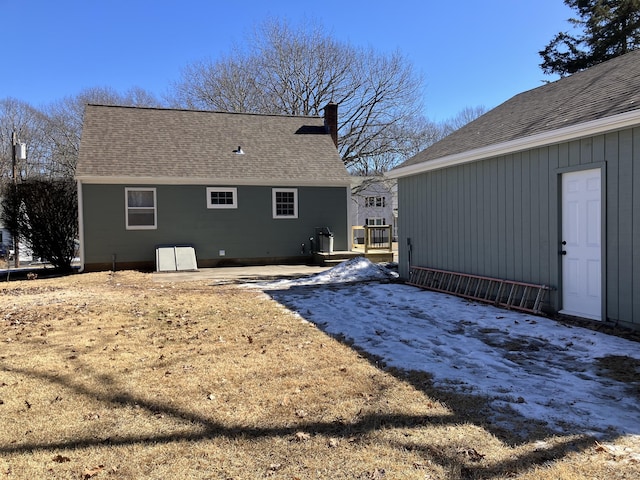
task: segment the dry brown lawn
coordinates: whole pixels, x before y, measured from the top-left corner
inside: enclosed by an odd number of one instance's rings
[[[442,394],[433,390],[428,375],[384,370],[353,348],[329,336],[256,290],[194,282],[172,284],[153,282],[151,274],[120,272],[75,275],[63,278],[28,280],[0,284],[0,478],[37,479],[434,479],[514,478],[531,479],[639,479],[638,446],[631,437],[602,442],[579,436],[559,437],[540,430],[529,439],[489,429],[482,420],[483,399]]]

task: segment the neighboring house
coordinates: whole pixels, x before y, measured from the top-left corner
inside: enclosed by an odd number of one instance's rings
[[[410,264],[459,272],[553,286],[546,310],[609,322],[640,330],[640,54],[639,50],[516,96],[408,160],[389,174],[398,180],[400,217],[399,221],[400,271],[402,277],[408,278]]]
[[[5,228],[1,220],[0,221],[0,258],[4,258],[8,253],[13,248],[11,235],[8,229]],[[0,202],[1,204],[1,197]]]
[[[76,175],[79,195],[80,253],[84,270],[94,270],[154,267],[157,246],[176,245],[194,246],[198,266],[206,267],[223,265],[306,262],[311,256],[311,243],[317,227],[328,227],[333,234],[335,250],[350,250],[350,227],[348,215],[350,192],[350,179],[337,151],[337,105],[329,104],[325,109],[325,118],[227,113],[202,111],[88,105],[85,112],[81,145]]]
[[[5,228],[1,220],[0,221],[0,259],[13,259],[14,248],[12,235],[9,229]],[[22,241],[19,244],[19,256],[20,262],[30,262],[34,261],[33,253],[29,247]],[[0,197],[0,205],[2,199]],[[13,265],[12,261],[11,265]]]
[[[355,228],[367,225],[391,225],[393,237],[397,236],[397,181],[381,176],[351,176],[352,188],[351,223]],[[360,244],[364,243],[364,231],[357,228],[354,233],[354,242]]]

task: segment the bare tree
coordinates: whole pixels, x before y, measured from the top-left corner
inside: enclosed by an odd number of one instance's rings
[[[485,113],[486,109],[482,106],[466,107],[453,117],[442,122],[434,122],[425,117],[416,117],[400,126],[390,126],[387,132],[387,136],[393,135],[395,139],[393,145],[397,146],[397,150],[387,150],[378,155],[372,155],[366,163],[357,164],[352,170],[353,175],[378,176],[398,165],[404,161]]]
[[[441,138],[464,126],[487,112],[485,106],[477,106],[475,107],[466,107],[464,108],[454,116],[441,123]]]
[[[84,111],[85,105],[91,103],[109,105],[152,106],[159,106],[160,102],[151,94],[140,88],[134,88],[122,94],[110,88],[104,87],[84,89],[78,95],[55,102],[44,108],[43,115],[45,120],[43,126],[43,134],[47,148],[48,163],[51,167],[50,173],[52,177],[73,177],[77,161],[81,136]]]
[[[339,103],[339,149],[345,165],[353,170],[377,169],[374,158],[381,158],[388,155],[404,154],[401,132],[413,130],[409,126],[419,118],[422,107],[422,81],[406,58],[398,52],[383,54],[341,43],[330,36],[318,25],[306,24],[296,28],[283,21],[269,20],[257,27],[244,49],[236,46],[231,54],[214,61],[202,61],[188,66],[183,70],[181,80],[174,85],[173,104],[184,107],[227,111],[319,116],[327,102]]]
[[[43,159],[42,151],[46,148],[42,134],[43,117],[40,112],[27,103],[12,98],[0,99],[0,185],[13,180],[12,135],[14,131],[19,140],[27,144],[27,160],[16,159],[16,180],[20,181],[32,175],[38,175],[48,167]]]
[[[161,102],[151,94],[140,88],[133,88],[122,94],[110,88],[93,88],[84,90],[75,96],[65,98],[42,108],[37,109],[25,102],[10,98],[0,99],[0,184],[12,179],[12,166],[11,135],[14,130],[20,140],[27,144],[27,159],[18,161],[17,172],[19,182],[31,178],[48,178],[73,177],[75,170],[79,148],[84,110],[86,103],[140,106],[160,106]]]

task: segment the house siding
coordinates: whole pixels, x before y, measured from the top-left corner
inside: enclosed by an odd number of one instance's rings
[[[382,180],[374,181],[369,183],[363,188],[359,185],[362,181],[362,177],[354,177],[357,181],[352,184],[352,192],[351,215],[351,222],[354,227],[361,227],[367,224],[368,219],[377,218],[383,219],[386,224],[393,226],[392,234],[394,241],[397,237],[397,181]],[[371,206],[367,206],[366,201],[367,197],[383,197],[385,202],[385,207]],[[356,230],[354,237],[354,243],[360,244],[364,242],[364,230]]]
[[[237,186],[238,209],[208,209],[206,203],[206,188],[213,186],[223,187],[228,185],[138,185],[134,183],[125,185],[81,184],[83,201],[84,264],[87,270],[94,270],[111,266],[115,258],[116,265],[144,266],[152,268],[155,263],[155,246],[166,244],[194,245],[199,266],[209,266],[266,261],[270,259],[302,261],[309,255],[309,239],[314,235],[315,227],[328,226],[334,234],[334,249],[345,251],[348,247],[348,187],[298,187],[298,219],[272,219],[272,187],[258,186]],[[156,187],[157,203],[157,230],[125,230],[125,187]],[[306,254],[302,254],[302,244],[305,244]],[[226,255],[219,255],[222,249]]]
[[[604,232],[605,303],[607,320],[640,330],[640,255],[634,255],[634,250],[640,253],[640,128],[633,128],[447,168],[399,178],[399,243],[404,247],[410,237],[412,246],[412,264],[468,273],[548,285],[560,289],[561,262],[560,251],[560,175],[565,171],[602,167],[605,188],[603,192],[604,212],[602,227]],[[408,278],[408,248],[401,248],[399,254],[401,277]],[[554,290],[550,296],[548,310],[560,310],[560,290]]]

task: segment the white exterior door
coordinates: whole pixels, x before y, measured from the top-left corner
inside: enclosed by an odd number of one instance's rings
[[[562,296],[563,308],[560,313],[600,320],[602,313],[602,266],[601,257],[602,253],[601,242],[601,169],[586,170],[562,174]]]

